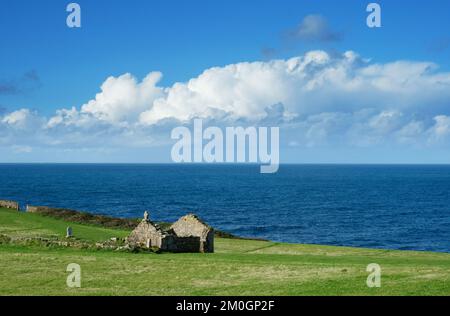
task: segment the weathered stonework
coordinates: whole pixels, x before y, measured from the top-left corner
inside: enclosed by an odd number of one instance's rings
[[[164,233],[162,231],[159,227],[148,219],[144,219],[133,231],[127,239],[128,243],[133,245],[147,248],[156,247],[162,249],[162,241]]]
[[[55,208],[44,206],[38,206],[26,205],[26,212],[33,213],[43,213],[47,212],[60,210],[61,209]]]
[[[165,251],[183,253],[198,253],[200,244],[200,238],[196,237],[179,237],[169,233],[163,237],[162,241],[162,245],[160,249]]]
[[[37,213],[42,209],[45,207],[34,206],[28,205],[26,207],[26,212],[33,213]]]
[[[17,202],[13,201],[4,200],[0,200],[0,208],[4,208],[11,209],[19,211],[19,204]]]
[[[199,252],[210,253],[214,252],[214,230],[208,225],[201,220],[195,215],[190,214],[181,218],[170,227],[178,237],[200,237],[200,247]]]
[[[173,225],[170,230],[164,231],[157,225],[148,219],[148,212],[144,218],[126,240],[129,245],[147,248],[157,248],[164,251],[189,253],[208,252],[213,252],[214,232],[210,227],[201,221],[194,215],[189,215],[184,217],[179,220],[177,225]]]

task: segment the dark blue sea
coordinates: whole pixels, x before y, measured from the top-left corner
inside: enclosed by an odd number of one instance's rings
[[[152,218],[157,221],[173,221],[187,213],[196,213],[214,227],[240,236],[253,237],[285,242],[350,246],[377,248],[439,251],[450,252],[450,166],[403,165],[282,165],[277,174],[260,174],[257,165],[162,165],[60,164],[0,164],[0,199],[18,200],[23,207],[27,204],[67,208],[120,217],[141,217],[144,210],[149,210]]]

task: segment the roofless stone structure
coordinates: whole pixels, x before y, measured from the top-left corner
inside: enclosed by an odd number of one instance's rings
[[[173,252],[187,252],[191,253],[202,252],[214,252],[214,232],[212,228],[203,222],[195,215],[187,215],[179,219],[169,230],[165,231],[158,225],[150,220],[148,212],[145,212],[143,220],[139,224],[133,231],[127,239],[127,244],[144,248],[157,248],[164,251]]]
[[[189,214],[181,218],[170,227],[178,237],[186,237],[195,236],[200,238],[200,252],[209,253],[214,253],[214,230],[195,215],[193,214]]]

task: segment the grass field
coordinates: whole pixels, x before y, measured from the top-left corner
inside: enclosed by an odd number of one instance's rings
[[[450,295],[450,254],[423,252],[394,251],[276,243],[263,241],[241,240],[216,238],[214,254],[139,254],[101,250],[89,250],[6,244],[0,245],[0,295],[252,295]],[[15,238],[32,237],[64,237],[66,226],[72,225],[76,238],[88,242],[104,241],[112,237],[125,237],[129,232],[125,230],[117,230],[70,223],[34,214],[19,213],[11,210],[0,209],[0,234]],[[68,288],[66,284],[66,266],[71,263],[80,264],[82,271],[82,288]],[[378,288],[367,288],[366,281],[368,274],[366,268],[369,263],[378,263],[382,269],[382,286]]]

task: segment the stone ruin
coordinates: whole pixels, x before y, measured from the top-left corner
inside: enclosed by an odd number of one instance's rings
[[[214,230],[195,215],[190,214],[180,218],[180,219],[171,226],[171,230],[179,237],[184,237],[195,236],[200,238],[200,252],[209,253],[214,253]]]
[[[128,245],[146,248],[156,248],[167,252],[190,253],[214,253],[214,230],[194,214],[190,214],[182,217],[165,231],[158,225],[150,220],[148,212],[145,212],[143,220],[138,225],[127,238]],[[26,211],[30,213],[39,213],[49,211],[60,210],[46,207],[26,205]],[[0,200],[0,208],[4,208],[13,209],[19,211],[19,205],[16,201]],[[69,238],[73,236],[73,232],[71,227],[67,227],[66,232],[66,237]]]
[[[11,209],[18,211],[19,211],[19,203],[15,202],[16,201],[0,200],[0,208],[4,208]]]
[[[187,215],[181,218],[167,230],[163,230],[160,226],[150,220],[147,212],[144,213],[144,218],[127,238],[128,245],[146,248],[156,248],[164,251],[182,253],[210,253],[214,252],[214,232],[212,228],[203,222],[195,215]]]

